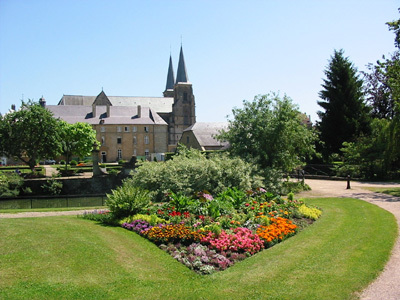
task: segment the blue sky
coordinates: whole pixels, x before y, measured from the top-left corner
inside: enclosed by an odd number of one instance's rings
[[[398,1],[385,0],[285,1],[272,0],[256,1],[217,1],[149,0],[145,1],[59,0],[0,0],[0,112],[5,113],[14,102],[18,107],[22,100],[32,99],[36,101],[43,95],[48,104],[57,104],[63,94],[74,95],[98,95],[103,88],[106,94],[112,96],[161,96],[165,88],[170,52],[176,72],[182,38],[188,76],[193,85],[196,102],[197,122],[226,121],[233,107],[241,107],[243,99],[252,100],[255,95],[276,92],[289,95],[302,111],[310,115],[313,121],[317,120],[316,112],[320,109],[317,103],[325,68],[334,49],[344,49],[345,53],[359,70],[366,70],[365,66],[394,51],[394,34],[388,31],[386,22],[399,18]]]

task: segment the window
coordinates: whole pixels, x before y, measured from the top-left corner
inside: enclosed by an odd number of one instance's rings
[[[127,126],[124,127],[124,132],[129,132],[129,127]]]
[[[120,149],[117,150],[118,160],[121,160],[122,158],[122,150]]]
[[[186,138],[186,143],[189,144],[189,140],[190,140],[188,135]]]
[[[133,126],[132,130],[133,132],[137,132],[137,126]]]
[[[121,137],[117,137],[117,144],[122,144],[122,138]]]
[[[188,97],[186,96],[188,96],[187,92],[184,92],[183,95],[183,101],[185,101],[185,103],[188,99]]]
[[[149,127],[148,126],[144,126],[144,130],[145,132],[149,132]]]
[[[147,136],[144,137],[144,142],[145,144],[149,144],[149,137]]]
[[[106,130],[104,126],[101,126],[100,130],[101,128],[101,132],[105,132]]]
[[[137,137],[135,136],[133,136],[133,144],[136,145],[137,143]]]
[[[149,155],[149,149],[145,149],[145,156],[148,157]]]
[[[117,132],[121,132],[122,130],[121,126],[117,126]]]
[[[135,148],[133,151],[133,155],[136,156],[137,156],[137,150]]]
[[[105,138],[103,135],[101,138],[101,145],[104,145],[105,143]]]

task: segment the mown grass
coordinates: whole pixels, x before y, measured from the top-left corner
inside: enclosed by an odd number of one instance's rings
[[[366,189],[367,189],[374,192],[387,194],[390,195],[398,197],[400,197],[400,188],[396,187],[391,188],[387,188],[381,187],[383,188],[370,187],[366,187]]]
[[[359,200],[339,198],[307,199],[308,203],[320,206],[324,211],[323,217],[305,230],[284,242],[243,261],[224,271],[207,276],[201,276],[191,271],[151,243],[130,231],[115,227],[108,227],[86,220],[74,217],[55,217],[0,220],[0,298],[5,299],[342,299],[356,299],[358,293],[370,283],[383,268],[397,235],[397,226],[393,215],[371,204]]]

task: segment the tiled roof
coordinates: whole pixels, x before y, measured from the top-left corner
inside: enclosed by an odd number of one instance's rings
[[[96,106],[96,116],[93,118],[92,111],[92,106],[82,105],[49,105],[45,107],[52,112],[56,118],[59,118],[69,123],[83,122],[91,124],[99,124],[100,120],[104,120],[104,124],[147,124],[168,125],[158,114],[148,107],[141,107],[141,118],[138,117],[138,106],[127,106],[123,107],[119,106],[110,106],[110,115],[108,118],[106,106]]]
[[[143,107],[149,107],[154,111],[158,113],[168,113],[172,112],[172,105],[174,101],[173,97],[143,97],[121,96],[107,96],[113,106],[131,106],[129,107],[140,105]],[[67,95],[64,95],[61,99],[58,104],[61,105],[76,105],[91,106],[96,98],[96,96]]]
[[[183,131],[192,131],[200,145],[203,147],[212,146],[227,146],[229,142],[221,142],[214,138],[218,134],[219,134],[222,129],[228,129],[228,123],[224,122],[197,122]]]

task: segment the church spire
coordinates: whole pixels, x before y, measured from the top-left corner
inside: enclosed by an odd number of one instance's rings
[[[188,78],[186,68],[184,59],[182,46],[181,45],[179,61],[178,66],[177,74],[176,83],[181,82],[188,82]]]
[[[170,56],[169,62],[169,66],[168,70],[166,86],[165,90],[172,90],[174,87],[174,83],[175,81],[173,68],[171,54]]]
[[[167,77],[166,87],[164,92],[163,93],[164,97],[173,97],[174,93],[174,83],[175,81],[173,68],[171,55],[170,55],[168,72]]]

